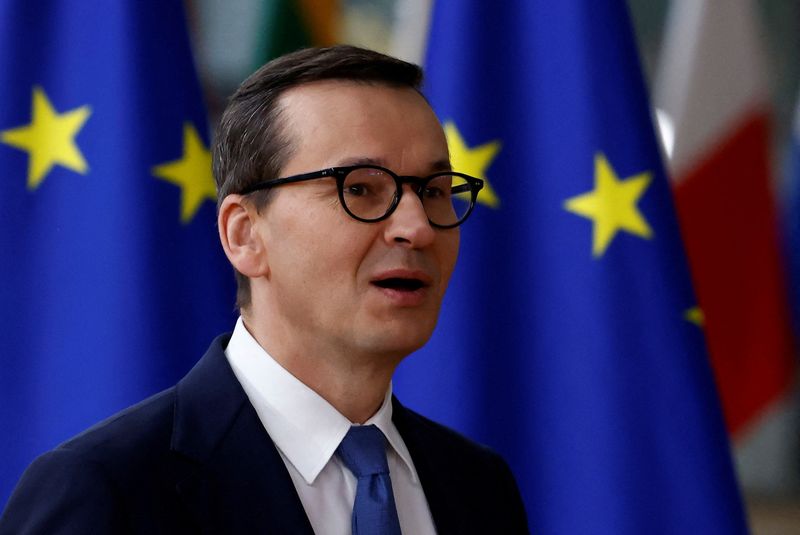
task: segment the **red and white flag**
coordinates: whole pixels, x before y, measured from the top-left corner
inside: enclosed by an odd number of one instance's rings
[[[704,321],[709,348],[729,430],[737,438],[793,384],[794,359],[785,271],[780,252],[770,159],[770,108],[763,55],[754,5],[748,0],[675,0],[668,24],[665,44],[655,88],[655,104],[673,126],[674,140],[665,139],[681,228]]]

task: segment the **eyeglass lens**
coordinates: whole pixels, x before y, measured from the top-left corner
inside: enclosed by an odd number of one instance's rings
[[[343,182],[342,194],[346,207],[353,215],[366,220],[380,219],[390,208],[397,190],[395,179],[383,170],[375,168],[358,168],[348,173]],[[421,196],[423,206],[430,221],[435,224],[445,226],[455,224],[465,217],[470,208],[471,187],[465,178],[454,175],[440,175],[427,183]]]

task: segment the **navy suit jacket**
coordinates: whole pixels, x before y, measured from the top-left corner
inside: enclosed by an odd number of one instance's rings
[[[106,420],[36,459],[23,475],[0,520],[0,535],[45,534],[131,533],[162,534],[205,533],[312,534],[312,529],[281,457],[223,355],[228,336],[218,337],[200,361],[177,385]],[[527,533],[525,511],[514,479],[505,462],[497,454],[407,409],[394,399],[393,420],[408,448],[417,470],[439,534],[495,533]]]

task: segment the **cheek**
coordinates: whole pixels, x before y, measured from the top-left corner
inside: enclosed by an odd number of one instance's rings
[[[354,232],[347,224],[339,225],[328,221],[323,226],[317,227],[301,236],[292,244],[296,256],[303,265],[294,266],[298,273],[292,274],[295,278],[299,276],[304,278],[303,284],[307,287],[312,286],[322,288],[322,292],[337,293],[337,289],[345,289],[356,281],[374,241],[370,234]],[[292,265],[284,267],[292,270]]]
[[[447,235],[443,237],[443,241],[440,249],[441,251],[440,262],[444,285],[446,286],[454,269],[458,255],[460,243],[460,235],[457,230],[451,235]]]
[[[292,191],[280,191],[284,196],[274,201],[282,201],[283,205],[272,204],[275,208],[268,223],[268,229],[272,246],[272,261],[281,266],[285,274],[294,279],[302,278],[305,286],[312,285],[319,281],[313,275],[329,271],[336,264],[342,245],[343,232],[339,215],[336,210],[339,206],[332,206],[332,202],[316,198],[307,199]],[[301,193],[308,193],[300,187],[296,189]]]

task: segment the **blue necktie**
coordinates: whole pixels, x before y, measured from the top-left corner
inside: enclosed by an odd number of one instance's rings
[[[352,517],[352,535],[401,535],[386,456],[386,439],[380,430],[374,425],[351,427],[337,451],[340,458],[357,479],[357,485]]]

